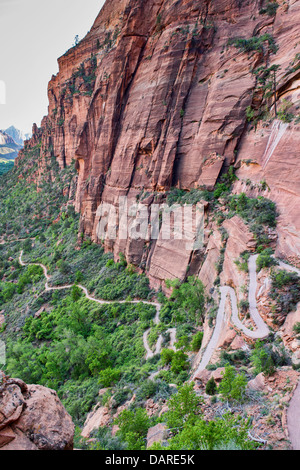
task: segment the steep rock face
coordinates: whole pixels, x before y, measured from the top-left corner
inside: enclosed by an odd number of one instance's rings
[[[236,192],[244,191],[249,194],[255,195],[259,193],[275,201],[279,210],[278,229],[278,242],[276,252],[277,256],[286,258],[296,265],[300,263],[300,242],[299,238],[300,222],[299,202],[300,192],[299,169],[300,161],[299,144],[300,130],[299,119],[290,123],[288,116],[299,116],[300,82],[299,59],[299,40],[300,32],[298,26],[300,19],[300,6],[298,1],[292,0],[288,2],[282,2],[274,23],[273,32],[279,49],[277,54],[272,57],[269,65],[280,65],[277,77],[278,102],[277,106],[279,111],[283,111],[286,104],[290,103],[285,113],[285,122],[276,120],[272,123],[261,126],[256,130],[252,130],[243,136],[239,151],[236,165],[239,169],[237,174],[241,181],[236,185]],[[257,190],[263,180],[267,185],[267,190],[263,192]],[[245,184],[249,176],[253,184],[251,188]],[[270,108],[274,112],[274,105]]]
[[[251,131],[245,138],[239,156],[237,174],[240,180],[235,186],[236,193],[243,192],[252,197],[260,195],[271,199],[276,202],[279,214],[278,223],[278,242],[276,250],[276,256],[288,259],[293,264],[300,266],[300,241],[299,237],[300,225],[300,178],[298,169],[300,164],[299,146],[300,126],[293,123],[282,123],[277,120],[274,124],[255,133]],[[267,189],[261,191],[261,182],[266,183]],[[245,163],[247,157],[251,159],[251,163]],[[250,177],[252,184],[246,185]],[[300,89],[297,97],[300,98]]]
[[[296,105],[299,79],[297,55],[300,51],[300,3],[294,0],[281,1],[275,17],[259,13],[266,2],[259,0],[184,1],[166,0],[107,0],[87,37],[59,59],[59,73],[48,83],[49,113],[41,124],[42,144],[39,166],[42,173],[49,159],[54,157],[62,167],[75,161],[78,172],[76,207],[81,213],[81,231],[97,242],[102,242],[97,229],[102,217],[99,210],[106,202],[118,208],[119,196],[128,196],[128,204],[135,203],[144,194],[149,195],[142,203],[150,210],[158,195],[174,186],[188,190],[194,187],[212,188],[222,170],[236,162],[240,179],[249,178],[259,181],[266,179],[270,189],[268,196],[278,202],[282,220],[277,252],[299,260],[300,251],[298,235],[299,206],[291,200],[300,196],[296,173],[290,174],[299,161],[295,143],[298,139],[299,125],[291,124],[270,157],[266,152],[272,124],[259,124],[258,129],[249,132],[246,109],[250,106],[258,110],[262,104],[262,94],[254,69],[282,66],[277,72],[278,98],[290,97]],[[130,262],[148,270],[154,285],[159,285],[165,278],[183,278],[194,257],[193,250],[187,250],[177,241],[171,245],[154,240],[152,243],[121,236],[117,230],[115,240],[105,240],[105,247],[117,256],[122,251]],[[249,53],[229,41],[237,38],[251,39],[265,37],[259,46]],[[283,149],[289,149],[289,159],[281,157]],[[241,180],[236,186],[236,191],[244,190]],[[241,162],[251,160],[255,163],[248,166]],[[204,276],[208,284],[208,272],[206,268]]]
[[[71,418],[65,410],[57,396],[56,392],[38,385],[27,385],[19,379],[7,379],[0,370],[0,377],[2,385],[0,387],[0,450],[72,450],[73,446],[74,427]]]

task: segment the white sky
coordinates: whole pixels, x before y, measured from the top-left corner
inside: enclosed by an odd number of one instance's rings
[[[105,0],[41,0],[0,0],[0,95],[4,82],[6,90],[6,104],[1,104],[4,98],[0,96],[0,129],[5,129],[12,125],[26,132],[31,132],[33,121],[39,125],[43,116],[47,114],[48,101],[47,96],[47,86],[52,75],[58,72],[57,58],[62,55],[73,45],[75,37],[78,33],[80,40],[89,31]]]

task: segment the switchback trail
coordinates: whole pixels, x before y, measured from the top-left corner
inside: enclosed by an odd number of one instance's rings
[[[128,303],[131,304],[137,304],[142,303],[146,305],[153,306],[156,308],[156,313],[154,321],[155,325],[159,324],[159,319],[161,307],[161,304],[153,302],[143,300],[121,301],[123,300],[110,301],[98,299],[91,296],[88,292],[87,288],[80,284],[67,284],[60,286],[49,286],[49,282],[51,278],[48,273],[48,270],[46,266],[40,263],[25,263],[22,258],[23,258],[23,249],[19,256],[19,261],[20,265],[24,267],[30,265],[42,267],[44,275],[46,279],[45,286],[45,290],[46,292],[63,290],[70,289],[76,285],[80,289],[84,292],[86,298],[91,301],[97,303],[101,305],[124,304]],[[146,358],[147,360],[153,357],[161,352],[163,340],[163,336],[160,335],[157,342],[154,354],[151,349],[148,342],[148,336],[152,328],[146,330],[143,336],[143,341],[144,347],[146,351]],[[170,329],[166,332],[170,334],[170,346],[173,350],[176,339],[176,329]]]
[[[248,299],[249,301],[250,315],[256,326],[256,330],[251,330],[245,327],[239,318],[237,300],[235,292],[231,287],[225,286],[220,288],[221,297],[214,331],[210,341],[207,346],[203,355],[199,366],[194,374],[194,380],[198,374],[206,368],[217,345],[223,327],[226,323],[225,306],[228,293],[230,296],[232,311],[232,320],[235,326],[247,336],[253,339],[262,339],[268,336],[269,332],[269,328],[265,323],[258,312],[256,299],[257,281],[256,263],[258,255],[252,255],[249,259],[248,265],[249,273],[249,292]],[[300,382],[290,403],[287,414],[287,421],[289,436],[294,450],[300,450]],[[296,272],[300,278],[300,270],[292,266],[278,260],[278,267],[290,272]]]
[[[217,345],[222,329],[226,322],[225,313],[225,305],[228,293],[230,297],[232,312],[232,321],[234,325],[248,337],[254,339],[262,339],[267,337],[270,331],[268,327],[260,315],[257,308],[256,292],[257,290],[257,261],[258,255],[251,255],[248,262],[249,280],[249,291],[248,296],[250,315],[256,326],[256,330],[251,330],[244,326],[239,317],[239,313],[236,295],[234,289],[228,286],[220,287],[220,294],[221,294],[219,307],[216,320],[216,325],[210,341],[206,348],[201,361],[194,375],[195,378],[198,373],[204,370],[208,364],[211,357]],[[292,266],[281,261],[277,260],[279,267],[288,271],[297,273],[300,277],[300,270]]]
[[[226,323],[225,306],[228,293],[230,297],[232,312],[232,321],[234,325],[248,337],[254,339],[261,339],[267,337],[269,333],[269,329],[259,314],[257,307],[256,297],[257,283],[256,262],[258,255],[252,255],[249,259],[248,265],[249,275],[249,292],[248,296],[250,315],[256,326],[256,330],[251,330],[242,323],[239,317],[239,313],[236,294],[233,288],[226,286],[220,287],[220,294],[221,294],[218,312],[216,319],[216,325],[211,339],[206,348],[199,365],[193,377],[195,377],[206,368],[217,345],[222,330]]]
[[[257,288],[257,280],[256,263],[258,255],[251,255],[248,262],[249,276],[249,292],[248,296],[249,302],[250,315],[256,326],[256,330],[251,330],[242,323],[239,317],[239,313],[236,295],[234,289],[228,286],[219,287],[221,296],[213,334],[204,352],[199,366],[194,374],[194,378],[202,371],[206,368],[215,350],[223,327],[226,323],[225,307],[227,296],[230,296],[232,311],[231,319],[234,325],[248,337],[254,339],[261,339],[267,337],[270,331],[260,315],[257,308],[256,292]],[[19,262],[21,266],[33,265],[42,267],[46,280],[45,285],[45,292],[70,289],[75,285],[84,292],[87,299],[101,305],[110,304],[126,304],[124,303],[137,304],[142,303],[146,305],[156,306],[156,313],[154,321],[155,325],[159,325],[159,320],[161,308],[161,304],[153,302],[139,300],[127,301],[109,301],[97,299],[89,294],[87,288],[81,285],[73,284],[53,287],[48,285],[51,278],[48,273],[47,267],[40,263],[26,263],[22,260],[23,254],[23,249],[19,257]],[[295,450],[300,449],[300,382],[291,401],[287,414],[288,428],[290,439]],[[155,347],[155,352],[149,347],[148,338],[151,328],[150,328],[143,334],[143,341],[146,352],[146,359],[150,359],[161,352],[163,340],[163,336],[160,335]],[[300,270],[281,261],[278,261],[278,266],[288,271],[297,273],[300,277]],[[176,328],[172,328],[167,331],[170,335],[170,347],[175,351],[176,333]]]

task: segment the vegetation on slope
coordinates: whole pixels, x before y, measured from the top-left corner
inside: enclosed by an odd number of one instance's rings
[[[53,161],[36,188],[35,181],[40,144],[26,152],[18,167],[0,178],[0,237],[10,242],[0,246],[0,308],[5,314],[5,322],[1,328],[0,336],[7,344],[6,372],[29,383],[38,383],[55,389],[77,425],[82,427],[88,412],[97,404],[108,406],[113,415],[121,405],[135,397],[129,408],[105,428],[94,432],[95,449],[144,449],[148,428],[163,419],[173,430],[168,444],[169,449],[235,448],[248,449],[255,447],[248,437],[249,423],[238,415],[206,421],[201,410],[202,399],[184,383],[190,378],[191,360],[201,347],[203,336],[203,324],[208,313],[209,301],[206,297],[202,283],[192,276],[182,283],[175,280],[167,283],[172,292],[169,298],[150,289],[147,278],[135,272],[122,255],[118,264],[101,247],[78,235],[79,217],[68,203],[68,197],[76,177],[73,167],[60,170]],[[257,236],[258,245],[268,246],[267,227],[276,227],[276,207],[265,198],[251,199],[244,195],[236,196],[230,193],[235,174],[230,170],[211,193],[195,189],[189,193],[171,190],[167,196],[168,202],[191,203],[204,198],[210,201],[214,218],[219,221],[237,214],[242,217]],[[275,366],[288,363],[283,354],[272,352],[272,363],[264,361],[270,345],[258,344],[252,355],[241,351],[230,354],[223,352],[219,363],[209,367],[226,366],[226,373],[219,387],[211,383],[207,392],[214,400],[241,403],[250,399],[245,392],[245,383],[252,377],[247,368],[272,372]],[[150,398],[161,405],[168,402],[170,413],[160,418],[156,415],[148,418],[144,405]],[[149,344],[154,350],[159,334],[163,337],[162,352],[146,362],[143,335],[150,327]],[[71,288],[45,292],[45,278],[41,267],[27,263],[43,263],[51,277],[50,286],[75,285]],[[93,297],[116,303],[100,305],[86,298],[76,284],[83,284]],[[142,302],[156,299],[162,304],[159,325],[154,324],[155,307]],[[186,399],[191,405],[188,415],[177,416],[174,410]],[[167,330],[176,327],[176,352],[169,348],[170,335]],[[114,438],[111,434],[111,427],[115,423],[121,429]],[[140,298],[140,304],[118,303],[118,300],[128,301]],[[18,260],[21,249],[26,266],[21,266]],[[99,388],[108,389],[99,397]],[[269,257],[262,251],[262,262]],[[76,445],[88,445],[78,441]]]
[[[5,323],[2,327],[1,338],[7,343],[7,359],[6,370],[10,375],[19,377],[30,383],[39,383],[56,389],[76,423],[82,425],[87,413],[99,399],[98,393],[100,387],[109,387],[116,407],[121,405],[135,393],[140,403],[151,396],[155,400],[166,399],[172,392],[168,384],[171,377],[173,383],[182,384],[188,377],[189,363],[186,358],[182,361],[181,352],[177,356],[177,365],[170,372],[164,371],[153,382],[145,381],[150,373],[163,368],[163,359],[158,355],[149,361],[145,361],[145,351],[142,339],[144,331],[152,326],[154,331],[148,341],[154,346],[159,333],[163,333],[166,345],[169,340],[166,330],[176,322],[179,338],[187,348],[197,330],[195,324],[195,307],[199,284],[189,280],[191,307],[177,299],[175,293],[173,304],[160,293],[160,300],[165,306],[163,322],[154,328],[153,320],[156,310],[154,306],[143,304],[118,304],[117,300],[153,300],[154,292],[149,289],[148,279],[128,267],[124,257],[120,255],[120,262],[114,263],[111,254],[105,254],[102,247],[78,237],[79,217],[69,205],[67,195],[75,176],[72,167],[61,170],[55,164],[39,183],[38,191],[34,180],[37,168],[33,162],[39,159],[40,144],[26,152],[18,167],[0,179],[1,196],[0,236],[10,243],[0,245],[1,254],[0,269],[0,309],[5,312]],[[110,305],[100,305],[85,298],[78,287],[51,292],[45,292],[45,279],[41,268],[37,266],[21,266],[18,259],[22,248],[25,263],[43,263],[51,276],[50,286],[82,283],[95,298],[116,302]],[[199,311],[202,315],[203,305]]]
[[[3,159],[0,158],[0,176],[6,173],[12,169],[14,165],[14,162],[12,161],[7,160]]]

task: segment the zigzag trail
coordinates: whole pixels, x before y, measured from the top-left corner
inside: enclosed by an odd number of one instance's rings
[[[84,292],[86,298],[91,301],[95,302],[101,305],[124,304],[128,303],[131,304],[137,304],[142,303],[146,305],[155,306],[156,310],[156,315],[154,321],[155,325],[159,325],[159,321],[161,306],[161,304],[142,300],[124,301],[119,300],[115,301],[108,301],[97,299],[91,296],[88,292],[87,288],[79,284],[75,285]],[[38,263],[24,263],[22,259],[23,255],[23,249],[19,256],[19,262],[22,267],[30,265],[42,267],[44,275],[46,279],[45,288],[46,292],[54,291],[58,291],[66,289],[70,289],[76,284],[65,285],[54,287],[49,286],[49,282],[51,278],[48,273],[47,267],[45,265]],[[151,330],[151,327],[143,334],[143,341],[146,352],[146,360],[150,359],[161,352],[163,340],[163,336],[160,335],[157,342],[154,354],[151,349],[148,342],[148,336]],[[170,334],[170,348],[175,349],[174,345],[176,341],[176,329],[170,329],[166,332]]]
[[[223,327],[226,323],[225,306],[228,293],[230,297],[232,310],[232,321],[234,325],[248,337],[254,339],[261,339],[267,337],[270,331],[258,312],[256,299],[257,281],[256,263],[258,255],[252,255],[249,259],[248,263],[249,275],[249,303],[250,315],[256,326],[256,330],[251,330],[244,326],[239,317],[237,301],[236,295],[234,289],[228,286],[224,286],[220,287],[220,291],[221,297],[214,330],[213,334],[204,352],[200,351],[202,358],[193,378],[195,379],[198,374],[206,368],[216,347]],[[288,409],[287,417],[288,429],[293,448],[296,450],[300,450],[300,434],[299,423],[300,401],[300,382]],[[142,303],[156,307],[156,315],[154,321],[155,325],[159,324],[159,320],[161,308],[161,304],[153,302],[135,300],[131,301],[108,301],[100,300],[90,296],[86,288],[81,285],[77,285],[84,293],[86,298],[101,305],[110,304],[123,304],[128,303],[135,304]],[[43,270],[44,275],[46,279],[45,288],[46,292],[68,289],[72,288],[75,284],[52,287],[48,286],[51,278],[48,274],[48,270],[43,264],[37,263],[24,263],[22,259],[23,253],[22,249],[19,258],[19,262],[21,266],[31,265],[40,266]],[[163,341],[163,335],[159,336],[154,353],[151,349],[148,343],[148,337],[151,327],[143,334],[143,341],[146,352],[146,358],[147,360],[160,353]],[[300,270],[281,261],[278,261],[278,266],[290,272],[296,272],[300,277]],[[170,335],[170,347],[175,351],[176,333],[176,329],[172,328],[167,331]],[[0,244],[4,244],[3,240]]]
[[[244,326],[239,317],[237,301],[236,295],[234,289],[228,286],[219,287],[221,296],[214,331],[210,341],[207,346],[203,355],[199,366],[194,374],[194,379],[202,371],[206,368],[217,345],[222,329],[222,328],[226,321],[225,310],[225,305],[228,293],[230,296],[232,311],[232,321],[234,325],[248,337],[254,339],[261,339],[265,338],[269,335],[270,331],[268,327],[260,315],[257,308],[256,294],[257,286],[257,281],[256,262],[259,255],[251,255],[248,262],[249,278],[249,292],[248,296],[250,315],[256,326],[256,330],[250,330]],[[278,266],[288,271],[297,273],[300,277],[300,270],[289,265],[281,261],[278,261]]]
[[[220,287],[221,296],[214,331],[210,341],[206,348],[201,360],[200,364],[194,374],[194,378],[203,370],[206,368],[215,349],[223,327],[226,321],[225,314],[225,305],[228,293],[230,296],[232,311],[232,321],[237,328],[250,338],[255,339],[260,339],[265,338],[269,335],[270,331],[258,312],[256,299],[257,281],[256,262],[259,255],[252,255],[249,259],[248,265],[249,273],[249,292],[248,296],[249,302],[250,315],[256,326],[256,330],[250,330],[240,321],[236,295],[234,289],[228,286],[224,286]],[[107,301],[94,298],[88,292],[87,288],[80,284],[76,284],[84,293],[87,299],[101,305],[114,304],[126,304],[124,303],[137,304],[142,303],[146,305],[156,306],[156,315],[154,321],[155,326],[159,324],[159,320],[161,308],[161,304],[153,302],[137,300],[129,301]],[[46,279],[45,288],[45,292],[71,289],[75,284],[52,287],[48,285],[51,278],[45,265],[38,263],[24,263],[22,259],[23,253],[22,249],[19,258],[19,262],[21,266],[31,265],[40,266],[43,270],[44,275]],[[148,343],[148,337],[151,327],[143,334],[143,340],[146,351],[146,359],[148,360],[161,352],[163,340],[163,335],[159,336],[154,353],[151,349]],[[170,334],[170,347],[175,351],[176,333],[176,328],[172,328],[166,331]],[[278,266],[290,272],[296,272],[300,277],[300,270],[289,265],[279,260]]]
[[[248,264],[250,281],[249,284],[249,302],[250,314],[256,325],[257,329],[253,331],[245,327],[240,320],[238,314],[237,298],[234,289],[226,286],[220,288],[221,297],[214,331],[210,341],[207,346],[203,355],[199,366],[194,374],[194,380],[199,373],[205,369],[208,364],[213,353],[216,347],[223,327],[226,321],[225,310],[225,306],[227,295],[230,295],[232,310],[232,320],[236,327],[240,330],[247,336],[253,339],[261,339],[267,337],[269,333],[269,329],[259,314],[257,307],[256,296],[257,284],[256,263],[258,255],[254,255],[249,258]],[[300,450],[300,430],[299,426],[300,416],[300,381],[290,402],[287,414],[287,425],[290,440],[292,444],[293,450]],[[279,267],[287,271],[297,273],[300,277],[300,270],[281,261],[277,260]]]
[[[267,337],[269,333],[269,329],[259,314],[256,301],[257,278],[256,267],[256,262],[258,255],[252,255],[249,259],[248,265],[249,273],[249,292],[248,297],[249,303],[250,315],[256,326],[256,330],[250,330],[244,326],[239,317],[237,301],[236,295],[234,289],[228,286],[220,287],[220,291],[221,297],[214,331],[210,341],[207,346],[200,363],[194,375],[194,378],[202,371],[206,368],[217,345],[223,326],[226,322],[225,313],[225,306],[228,293],[230,296],[232,311],[232,321],[237,328],[250,338],[255,339],[261,339]]]

